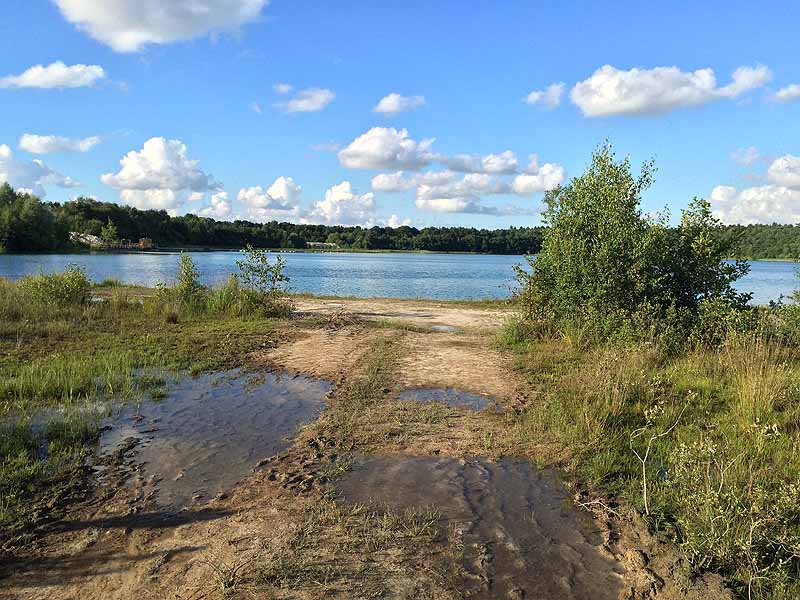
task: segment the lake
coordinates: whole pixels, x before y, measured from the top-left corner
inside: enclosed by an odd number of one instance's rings
[[[495,299],[508,297],[516,284],[512,266],[525,260],[520,256],[418,253],[284,253],[291,291],[324,295],[378,297],[426,298],[445,300],[464,299]],[[0,277],[16,278],[43,270],[47,272],[61,270],[70,263],[81,265],[93,280],[100,281],[107,277],[117,278],[127,283],[150,286],[160,281],[167,282],[174,278],[180,256],[175,253],[132,253],[128,254],[74,254],[0,255]],[[756,261],[751,263],[751,272],[736,284],[738,289],[753,293],[753,303],[764,304],[790,294],[795,287],[795,263],[787,261]],[[242,256],[237,252],[190,252],[205,284],[220,283],[237,269],[235,263]]]

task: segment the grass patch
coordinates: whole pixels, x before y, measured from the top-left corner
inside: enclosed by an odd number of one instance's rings
[[[800,357],[785,340],[760,330],[731,336],[718,350],[705,348],[673,354],[662,351],[657,344],[648,343],[584,345],[578,337],[562,336],[533,336],[513,322],[499,336],[500,342],[515,350],[517,368],[524,375],[538,398],[504,434],[509,445],[523,446],[535,441],[548,462],[563,465],[574,475],[628,501],[649,518],[650,527],[679,544],[697,571],[711,570],[724,574],[743,598],[797,598],[800,594],[798,571],[800,555],[800,415]]]

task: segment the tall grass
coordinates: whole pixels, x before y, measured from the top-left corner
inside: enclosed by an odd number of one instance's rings
[[[797,346],[775,324],[795,326],[784,322],[786,315],[769,314],[748,331],[731,331],[719,346],[685,346],[681,351],[661,346],[657,340],[629,342],[593,340],[588,344],[581,336],[566,330],[534,335],[512,323],[500,337],[501,342],[516,349],[518,364],[539,397],[508,433],[519,441],[551,447],[550,461],[564,463],[575,475],[623,498],[646,515],[651,526],[674,539],[698,571],[709,569],[726,575],[743,598],[800,598],[800,363]]]

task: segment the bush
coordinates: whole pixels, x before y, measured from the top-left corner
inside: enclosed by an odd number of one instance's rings
[[[26,276],[19,281],[19,289],[30,301],[48,306],[65,307],[85,304],[89,302],[91,290],[91,282],[83,269],[76,265],[69,265],[63,272],[46,274],[42,272],[34,276]]]
[[[236,263],[240,271],[240,279],[245,289],[256,297],[261,304],[264,313],[270,316],[287,316],[291,311],[292,307],[290,302],[282,297],[286,292],[286,285],[290,281],[285,272],[286,262],[280,255],[276,256],[274,262],[270,262],[268,254],[265,250],[253,248],[249,243],[243,250],[244,258]]]
[[[517,297],[527,318],[556,322],[580,321],[591,325],[592,335],[605,338],[618,334],[679,337],[695,326],[701,306],[708,302],[724,303],[733,309],[744,308],[750,296],[737,293],[731,284],[748,271],[745,261],[724,262],[732,252],[731,243],[723,241],[712,235],[718,224],[705,200],[695,199],[683,213],[678,229],[669,229],[666,216],[654,218],[643,215],[640,207],[642,194],[653,182],[654,167],[652,162],[645,162],[638,177],[632,175],[629,158],[616,162],[610,145],[606,143],[593,154],[591,164],[584,174],[546,194],[544,220],[547,227],[540,255],[528,259],[531,272],[516,268],[522,288]]]
[[[177,322],[180,315],[186,312],[196,312],[203,309],[207,296],[207,289],[199,282],[199,273],[190,255],[181,251],[178,269],[174,285],[170,286],[160,282],[156,286],[156,301],[161,308],[168,322]]]

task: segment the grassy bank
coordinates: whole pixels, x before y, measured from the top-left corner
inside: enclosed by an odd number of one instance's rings
[[[289,330],[287,303],[250,292],[234,282],[208,290],[185,278],[175,286],[150,290],[147,295],[109,280],[102,288],[93,287],[81,270],[71,269],[63,273],[33,276],[14,282],[0,280],[0,527],[10,532],[25,527],[51,496],[80,483],[80,466],[91,444],[97,440],[104,400],[127,401],[160,394],[163,380],[152,372],[171,370],[195,373],[241,365],[249,353],[273,344]]]

